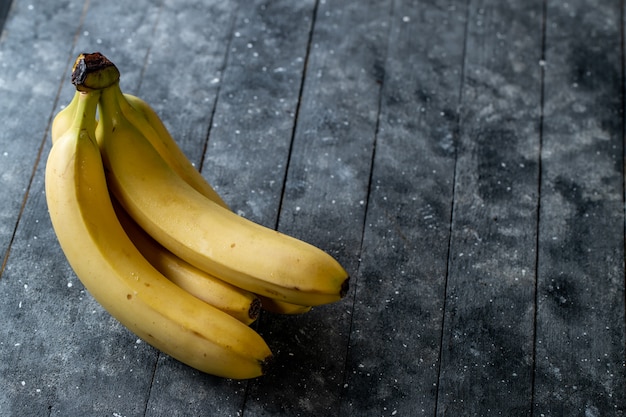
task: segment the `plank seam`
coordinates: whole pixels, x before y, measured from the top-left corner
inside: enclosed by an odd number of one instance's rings
[[[453,153],[454,152],[452,195],[450,206],[450,211],[447,250],[442,300],[441,309],[441,321],[439,341],[439,348],[436,373],[437,377],[434,399],[434,416],[439,415],[439,400],[441,388],[441,379],[443,352],[443,347],[445,335],[446,319],[446,314],[449,277],[451,262],[452,234],[453,230],[455,207],[455,198],[457,185],[458,167],[458,147],[460,132],[462,103],[465,83],[466,64],[467,54],[469,28],[470,8],[471,0],[466,0],[465,5],[465,16],[464,40],[462,53],[459,88],[457,102],[457,111],[455,125]]]
[[[534,417],[535,411],[534,403],[536,394],[537,354],[537,314],[539,301],[538,290],[539,262],[540,229],[541,217],[542,183],[542,156],[543,150],[544,128],[545,94],[545,64],[540,66],[540,108],[538,132],[539,136],[537,171],[537,196],[536,219],[535,242],[535,266],[533,318],[532,333],[533,345],[531,361],[533,367],[531,377],[530,417]],[[543,0],[542,9],[541,59],[540,63],[545,63],[546,56],[547,16],[547,0]]]
[[[313,8],[312,17],[306,49],[302,72],[302,76],[299,88],[298,100],[294,116],[293,126],[287,155],[287,159],[283,177],[282,186],[274,228],[277,230],[280,222],[280,215],[283,206],[287,180],[292,157],[292,152],[297,130],[298,123],[302,102],[303,91],[306,83],[308,66],[313,40],[313,36],[316,23],[319,4],[319,0],[316,0]]]
[[[384,51],[383,68],[382,75],[379,81],[377,112],[374,130],[374,136],[372,144],[372,152],[370,160],[370,167],[365,198],[364,197],[365,204],[363,212],[363,218],[360,241],[357,257],[357,264],[355,270],[356,277],[360,276],[360,271],[363,249],[363,245],[367,223],[372,187],[377,144],[379,133],[383,98],[383,94],[386,75],[386,65],[388,58],[390,48],[391,34],[395,12],[395,1],[391,0],[389,8],[388,17],[389,24],[387,25],[386,46]],[[353,321],[357,296],[358,280],[355,281],[351,279],[352,302],[350,312],[350,322],[348,327],[346,349],[344,357],[344,365],[341,389],[343,390],[347,383],[348,359],[351,342],[351,337],[353,333]],[[342,395],[340,392],[340,399]]]
[[[217,111],[218,103],[221,91],[222,81],[216,86],[215,96],[209,118],[207,131],[197,169],[200,172],[202,172],[207,152],[215,115]],[[237,1],[230,24],[230,33],[228,37],[222,64],[219,69],[219,73],[220,80],[223,80],[227,68],[230,61],[230,53],[232,41],[234,37],[235,26],[239,9],[239,3]]]
[[[152,43],[147,48],[143,61],[141,71],[140,69],[139,79],[138,83],[136,87],[136,91],[139,92],[141,87],[146,70],[148,66],[149,60],[152,50]],[[159,7],[155,21],[152,31],[153,39],[156,32],[156,30],[159,25],[161,15],[165,2],[166,1],[162,1]]]
[[[0,4],[0,39],[2,36],[4,25],[7,19],[10,12],[12,5],[13,7],[13,2],[10,0]]]
[[[626,168],[624,151],[626,148],[626,122],[625,118],[626,110],[626,63],[624,57],[626,53],[626,42],[624,30],[625,19],[624,12],[625,14],[624,7],[625,7],[624,0],[620,0],[620,16],[619,20],[620,24],[620,53],[622,58],[621,61],[621,71],[620,78],[622,92],[621,96],[622,132],[622,148],[621,152],[622,158],[622,207],[626,207],[626,190],[624,182],[624,178],[626,178]],[[626,308],[624,311],[624,327],[626,330]],[[624,220],[624,236],[626,236],[626,217]],[[624,272],[624,288],[626,288],[626,269]],[[623,350],[624,354],[623,363],[626,363],[626,349]],[[626,305],[626,290],[624,293],[624,299],[622,305]],[[624,250],[626,253],[626,238],[624,244]]]

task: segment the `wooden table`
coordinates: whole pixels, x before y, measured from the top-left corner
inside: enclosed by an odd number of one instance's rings
[[[0,274],[0,415],[5,416],[530,416],[626,416],[624,217],[624,1],[450,0],[244,0],[12,1],[0,39]],[[102,52],[121,68],[123,90],[141,96],[157,110],[191,160],[240,215],[308,241],[333,254],[351,274],[351,290],[343,301],[292,317],[263,314],[255,326],[276,354],[275,368],[261,379],[236,382],[198,373],[141,342],[106,313],[83,288],[61,252],[47,215],[43,176],[50,140],[50,120],[71,99],[70,68],[78,52]]]

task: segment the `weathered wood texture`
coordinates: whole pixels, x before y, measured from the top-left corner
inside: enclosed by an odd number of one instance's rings
[[[0,41],[0,248],[0,416],[527,416],[626,416],[626,325],[624,279],[624,1],[372,0],[236,1],[147,0],[98,2],[80,0],[14,1],[10,9],[0,2],[0,18],[8,10]],[[78,52],[100,50],[120,67],[124,91],[141,96],[156,109],[187,155],[236,212],[255,221],[306,240],[333,254],[351,274],[351,290],[344,300],[292,318],[264,313],[255,326],[276,354],[275,367],[268,375],[253,381],[231,381],[199,373],[144,344],[114,320],[86,293],[58,247],[47,213],[43,179],[51,119],[71,99],[70,68]]]
[[[497,415],[520,416],[529,415],[529,403],[532,391],[532,373],[536,227],[537,223],[541,92],[542,5],[540,1],[476,1],[470,3],[465,44],[464,70],[460,102],[459,127],[447,287],[446,293],[438,403],[438,415]]]
[[[623,23],[620,13],[624,4],[618,1],[603,2],[602,6],[583,1],[554,2],[547,5],[541,195],[541,209],[539,221],[537,300],[535,415],[624,415],[626,407],[624,308],[624,125]]]

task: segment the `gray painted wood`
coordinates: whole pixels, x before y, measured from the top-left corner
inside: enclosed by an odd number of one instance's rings
[[[312,25],[314,1],[278,1],[270,2],[256,1],[240,7],[232,31],[228,54],[210,133],[202,171],[235,212],[256,222],[272,228],[276,228],[281,197],[293,133],[308,44]]]
[[[626,413],[626,331],[624,289],[624,97],[623,2],[450,0],[400,0],[353,2],[347,0],[243,1],[138,0],[130,3],[69,0],[34,2],[14,0],[0,38],[0,251],[5,260],[0,273],[0,416],[196,416],[393,415],[622,416]],[[352,287],[346,299],[295,318],[263,314],[256,326],[277,354],[274,370],[259,380],[235,382],[201,374],[142,343],[114,320],[87,294],[62,255],[48,219],[43,180],[51,117],[72,98],[69,70],[78,52],[100,50],[122,69],[122,88],[153,104],[186,153],[238,214],[312,242],[336,256],[352,275]]]
[[[356,282],[344,396],[341,415],[377,416],[382,415],[433,415],[436,405],[442,317],[453,190],[458,99],[460,87],[466,8],[451,1],[395,1],[391,20],[388,56],[381,68],[384,72],[380,116],[358,276]]]
[[[81,10],[67,3],[28,8],[28,4],[15,3],[11,14],[2,31],[2,49],[0,53],[0,76],[2,127],[0,134],[0,188],[3,194],[0,204],[0,253],[4,262],[27,193],[34,167],[39,161],[42,144],[45,140],[52,113],[52,106],[58,93],[60,80],[67,71],[72,40],[77,29],[74,23],[80,20]],[[47,62],[44,75],[38,62]]]
[[[278,229],[307,241],[334,255],[354,277],[357,267],[379,106],[380,84],[380,64],[386,53],[390,3],[382,1],[338,1],[321,3],[316,9],[315,23],[299,107],[278,225]],[[271,341],[279,366],[263,381],[252,381],[246,409],[257,415],[326,415],[338,412],[345,365],[346,346],[350,332],[350,316],[352,296],[333,305],[315,307],[309,314],[293,318],[270,317],[260,321],[259,331]]]
[[[442,344],[442,352],[437,415],[490,415],[529,416],[531,408],[533,360],[536,240],[538,197],[541,91],[541,58],[543,13],[542,1],[473,1],[468,10],[463,82],[460,107],[458,155],[457,160]]]
[[[626,341],[624,333],[624,273],[623,94],[623,58],[617,51],[621,50],[623,23],[619,18],[620,2],[594,3],[574,0],[566,5],[556,2],[548,4],[546,26],[544,133],[542,155],[541,210],[539,224],[539,256],[537,288],[537,310],[535,415],[624,415],[626,411],[624,363]]]

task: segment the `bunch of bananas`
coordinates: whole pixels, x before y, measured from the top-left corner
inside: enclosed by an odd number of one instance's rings
[[[338,301],[348,290],[348,274],[334,258],[312,245],[252,222],[232,212],[185,156],[152,108],[142,100],[120,91],[118,68],[100,53],[78,55],[71,77],[77,90],[70,104],[55,116],[51,131],[53,144],[47,160],[45,179],[47,204],[54,229],[65,256],[87,290],[110,314],[147,343],[186,364],[207,373],[234,379],[254,378],[265,373],[272,354],[264,339],[250,326],[262,309],[287,314],[305,313],[313,306]]]

